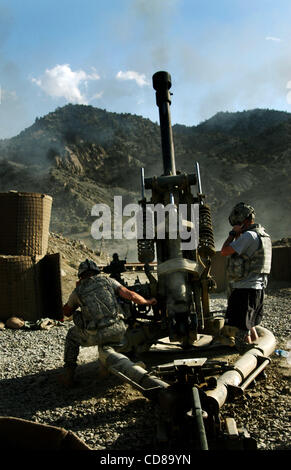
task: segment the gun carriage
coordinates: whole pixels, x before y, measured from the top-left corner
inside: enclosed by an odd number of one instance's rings
[[[143,264],[148,283],[137,282],[129,287],[147,298],[156,297],[158,302],[152,308],[123,303],[130,332],[141,338],[134,343],[132,353],[144,353],[163,338],[169,338],[169,345],[178,343],[180,354],[172,361],[155,365],[150,372],[132,362],[130,354],[127,358],[117,352],[107,351],[102,359],[113,373],[121,377],[156,403],[160,413],[157,436],[162,441],[170,440],[175,433],[187,438],[187,444],[199,449],[223,447],[247,449],[256,447],[256,443],[248,435],[246,430],[238,430],[233,418],[221,419],[220,409],[226,401],[242,393],[264,370],[270,361],[269,357],[275,349],[275,337],[263,327],[257,327],[259,338],[258,344],[242,355],[231,366],[228,361],[214,360],[208,357],[207,346],[199,346],[201,338],[215,335],[222,326],[223,320],[210,312],[209,295],[215,287],[215,282],[211,275],[211,261],[215,253],[214,239],[210,208],[203,193],[198,162],[193,163],[193,173],[188,174],[177,171],[176,166],[170,113],[171,97],[171,76],[162,70],[153,75],[153,86],[156,92],[156,101],[159,111],[163,165],[163,172],[161,176],[146,177],[141,168],[141,188],[140,213],[141,231],[137,244],[139,262]],[[152,211],[152,207],[167,208],[164,221],[164,237],[159,238],[159,214]],[[189,250],[177,227],[183,228],[185,234],[192,234],[195,246]],[[157,265],[157,278],[151,270],[150,264],[156,259]],[[152,191],[150,201],[145,196],[146,190]],[[197,189],[195,196],[191,190],[195,185]]]

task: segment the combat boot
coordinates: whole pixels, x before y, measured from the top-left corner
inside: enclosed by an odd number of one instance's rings
[[[237,334],[236,332],[235,342],[236,350],[237,348],[241,355],[242,354],[253,348],[257,346],[257,342],[253,342],[248,336],[247,332],[244,330],[238,330]]]
[[[225,346],[234,347],[235,345],[235,337],[228,337],[221,335],[219,335],[215,337],[211,344],[213,346],[220,346],[218,345]]]
[[[224,325],[220,332],[221,335],[228,338],[235,338],[235,337],[239,330],[237,327],[232,326]]]
[[[214,345],[218,346],[219,345],[233,347],[236,345],[236,341],[235,337],[239,329],[235,327],[225,325],[220,331],[218,335],[214,337],[214,339],[212,344],[214,347]]]
[[[74,380],[75,371],[75,367],[65,367],[63,373],[59,375],[58,380],[58,382],[66,388],[71,388],[76,384]]]

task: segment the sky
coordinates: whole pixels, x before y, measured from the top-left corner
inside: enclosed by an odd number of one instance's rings
[[[151,76],[160,69],[169,72],[172,79],[172,93],[171,116],[172,124],[196,125],[221,111],[233,112],[257,108],[267,108],[291,112],[291,0],[55,0],[0,0],[0,138],[12,137],[33,124],[36,119],[69,103],[91,105],[111,112],[136,114],[155,122],[159,120]]]

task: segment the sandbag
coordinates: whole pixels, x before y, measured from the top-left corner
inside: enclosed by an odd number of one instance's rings
[[[23,319],[18,317],[12,317],[8,318],[5,324],[6,327],[12,329],[19,329],[23,327],[25,323]]]
[[[0,417],[0,438],[1,448],[6,450],[10,449],[25,450],[25,451],[38,450],[93,450],[82,441],[73,433],[62,428],[55,427],[50,425],[46,425],[19,418],[9,417]]]

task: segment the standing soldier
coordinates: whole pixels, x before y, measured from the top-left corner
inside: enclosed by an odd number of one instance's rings
[[[227,269],[227,273],[230,289],[224,327],[220,333],[229,339],[229,345],[235,345],[239,348],[245,349],[246,344],[255,342],[258,338],[255,326],[261,322],[263,314],[264,292],[267,285],[268,275],[271,269],[272,245],[270,237],[262,226],[255,223],[255,210],[249,205],[242,202],[234,207],[229,217],[229,221],[232,227],[228,237],[221,250],[221,256],[228,256]]]
[[[125,260],[120,260],[118,254],[119,253],[114,253],[112,259],[109,266],[104,267],[104,272],[109,273],[110,273],[110,278],[116,279],[119,283],[122,283],[121,273],[125,272],[126,271],[125,266]]]

